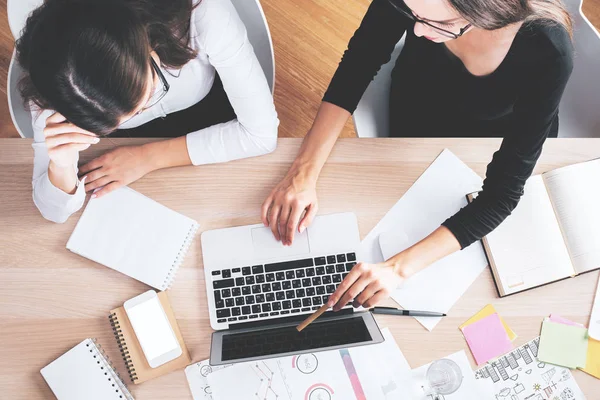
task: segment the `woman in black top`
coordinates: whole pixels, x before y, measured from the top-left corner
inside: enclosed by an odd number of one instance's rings
[[[317,116],[288,175],[273,190],[262,206],[263,223],[270,226],[276,238],[286,244],[291,244],[296,228],[301,232],[309,225],[317,211],[316,181],[339,133],[381,65],[389,61],[395,45],[406,32],[405,45],[393,71],[390,101],[390,136],[427,137],[453,136],[474,137],[494,136],[504,138],[488,167],[483,189],[476,200],[445,221],[440,227],[420,242],[382,264],[358,264],[330,298],[329,304],[336,310],[353,298],[355,306],[371,306],[384,298],[405,279],[446,255],[468,246],[496,228],[514,209],[523,193],[524,184],[532,172],[546,138],[558,135],[558,105],[572,69],[571,20],[559,0],[374,0],[351,41],[325,95]]]

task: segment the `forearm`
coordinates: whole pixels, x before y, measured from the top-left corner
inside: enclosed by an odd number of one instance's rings
[[[386,261],[386,264],[391,267],[400,275],[404,278],[408,278],[437,261],[461,249],[459,242],[449,229],[444,226],[441,226],[425,238],[416,244]]]
[[[144,158],[148,161],[151,171],[171,167],[192,165],[187,146],[186,137],[182,136],[177,138],[148,143],[143,145]]]
[[[74,194],[77,188],[78,179],[76,170],[74,166],[62,167],[57,165],[52,161],[50,161],[48,167],[48,177],[51,183],[57,188],[68,194]]]
[[[322,102],[312,127],[306,136],[291,169],[295,170],[304,175],[309,179],[316,181],[324,165],[328,158],[339,135],[350,115],[350,113],[343,108],[327,102]]]

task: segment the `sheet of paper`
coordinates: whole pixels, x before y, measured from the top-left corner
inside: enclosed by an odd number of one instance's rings
[[[512,345],[507,333],[503,326],[498,314],[494,313],[471,324],[462,329],[463,334],[469,346],[477,364],[481,365],[503,354],[512,349]]]
[[[579,324],[574,322],[555,314],[551,314],[548,319],[553,322],[559,323],[572,326],[585,327],[581,324]]]
[[[600,178],[600,158],[588,162],[572,165],[548,172],[542,175],[549,193],[564,236],[566,240],[574,267],[577,273],[583,273],[600,267],[600,249],[597,244],[600,239],[600,209],[598,205],[600,201],[600,186],[597,182]]]
[[[469,319],[458,328],[461,330],[467,326],[484,318],[497,312],[496,311],[492,304],[488,304],[481,310]],[[500,315],[500,320],[511,342],[515,340],[517,336],[515,332],[511,329]]]
[[[583,371],[599,379],[600,379],[600,342],[590,338],[588,340],[588,349],[587,354],[586,367],[581,369]]]
[[[543,180],[540,176],[533,176],[527,180],[524,190],[524,194],[515,210],[493,231],[489,233],[486,237],[497,272],[497,284],[503,288],[506,295],[549,283],[561,279],[572,276],[574,272],[565,242]]]
[[[237,364],[229,368],[225,368],[208,375],[208,379],[214,400],[268,400],[273,399],[286,400],[355,399],[383,400],[400,398],[404,390],[399,382],[410,374],[410,368],[389,331],[385,328],[382,332],[386,341],[380,344],[318,353],[305,354],[289,357]]]
[[[482,179],[451,152],[447,149],[442,152],[422,175],[361,242],[359,253],[361,260],[368,262],[380,262],[418,242],[436,229],[448,218],[467,205],[466,194],[481,190]],[[392,298],[403,307],[407,309],[420,309],[447,313],[487,265],[487,260],[480,243],[475,243],[466,249],[456,253],[430,266],[409,279],[403,286],[392,294]],[[418,321],[429,330],[433,329],[441,319],[428,317],[417,317]]]
[[[599,379],[600,379],[600,342],[593,339],[588,336],[588,346],[586,364],[586,368],[578,368],[583,371]],[[553,314],[548,318],[552,321],[566,325],[583,327],[583,325],[574,322]]]
[[[213,400],[212,389],[208,382],[208,376],[214,371],[233,366],[232,364],[220,366],[212,366],[209,364],[209,360],[205,360],[188,366],[185,370],[186,377],[194,400]]]
[[[489,399],[498,400],[566,400],[585,400],[585,396],[577,384],[569,369],[541,362],[537,358],[540,338],[536,338],[528,343],[504,355],[498,359],[475,371],[475,379],[481,383],[481,387],[491,390],[493,394]]]
[[[475,378],[469,361],[464,351],[460,351],[444,358],[455,361],[460,368],[463,376],[463,380],[460,387],[454,394],[444,395],[439,399],[448,400],[495,400],[489,388],[479,385]],[[426,393],[424,387],[426,379],[426,373],[431,363],[429,363],[413,370],[410,378],[403,383],[404,391],[403,396],[398,398],[402,400],[434,400],[433,396]]]
[[[588,343],[587,336],[587,329],[582,327],[566,325],[561,323],[557,323],[546,319],[543,323],[542,328],[539,355],[538,356],[539,360],[545,362],[573,369],[578,367],[585,368],[586,364]]]

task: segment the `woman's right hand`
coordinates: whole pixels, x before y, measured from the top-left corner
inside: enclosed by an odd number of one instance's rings
[[[293,241],[296,230],[301,233],[311,224],[318,210],[318,204],[316,192],[316,178],[309,176],[300,168],[292,167],[286,176],[271,192],[262,205],[261,215],[264,225],[271,228],[276,240],[281,240],[284,245],[291,245]]]
[[[54,166],[63,169],[72,168],[76,163],[78,159],[78,153],[90,147],[91,145],[99,142],[99,138],[94,134],[78,127],[73,124],[66,121],[65,117],[58,113],[56,113],[47,118],[44,132],[46,144],[50,161]]]

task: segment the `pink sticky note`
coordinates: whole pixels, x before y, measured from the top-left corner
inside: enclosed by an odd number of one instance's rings
[[[513,348],[512,344],[507,334],[497,313],[495,313],[465,327],[462,331],[474,357],[477,364],[480,365],[509,351]]]
[[[560,316],[553,314],[551,314],[549,318],[552,322],[560,323],[565,325],[583,327],[583,325],[578,323],[576,323]]]

